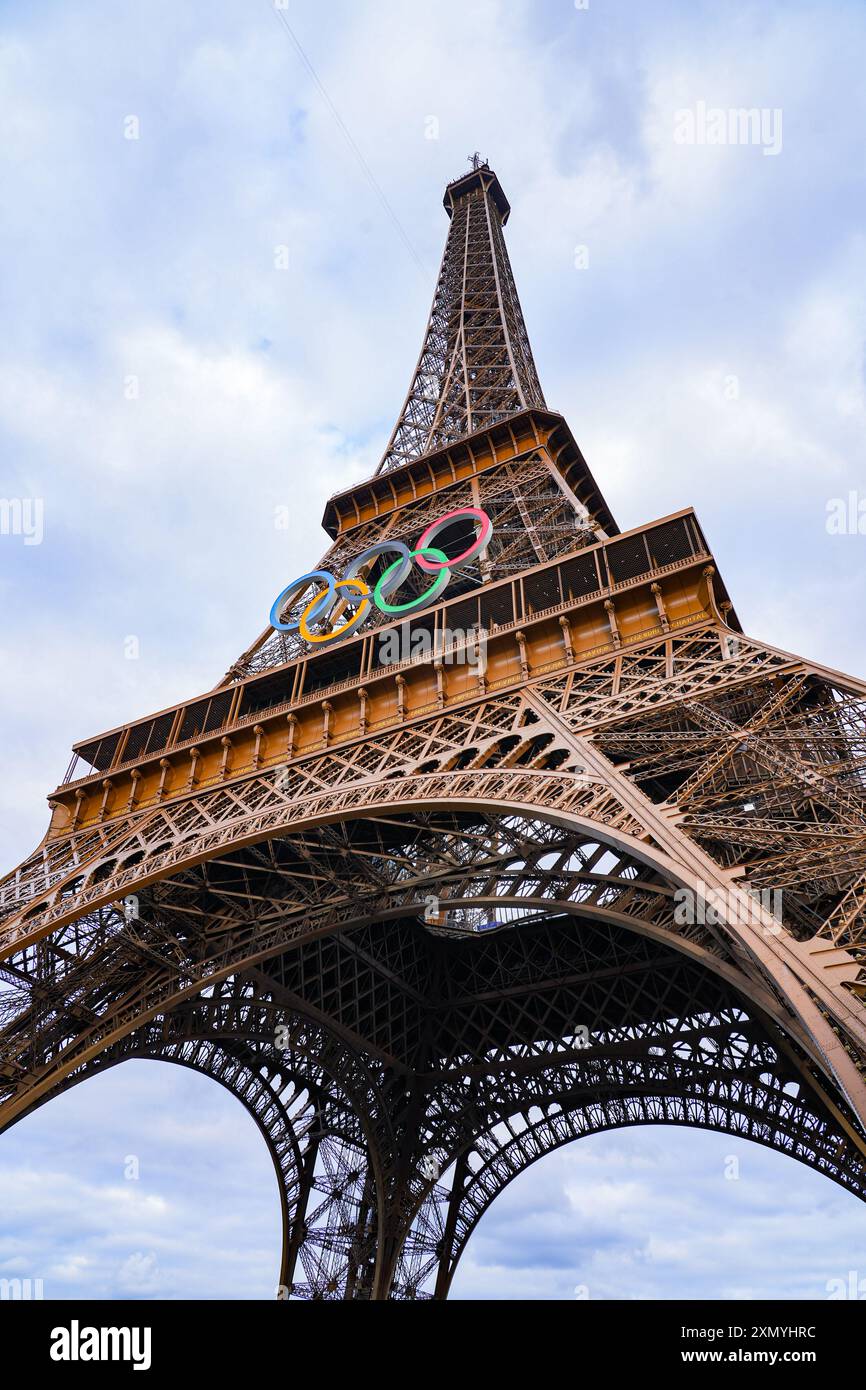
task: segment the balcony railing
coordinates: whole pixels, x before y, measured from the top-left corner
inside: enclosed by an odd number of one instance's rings
[[[382,674],[396,675],[474,647],[481,633],[497,637],[535,623],[579,609],[711,557],[691,511],[577,552],[521,574],[486,586],[476,593],[457,597],[437,609],[435,634],[454,630],[448,625],[459,615],[465,636],[385,665],[375,665],[373,642],[363,648],[359,671],[310,690],[303,689],[308,672],[315,671],[315,656],[282,667],[296,693],[244,712],[243,694],[234,714],[228,714],[233,690],[219,691],[180,710],[133,726],[139,750],[133,757],[124,757],[123,731],[116,731],[76,751],[61,785],[68,790],[93,781],[96,777],[123,772],[151,759],[192,748],[202,742],[317,703],[380,678]],[[179,736],[196,704],[209,714],[215,702],[224,698],[227,716],[212,726],[199,728],[182,740]],[[148,746],[157,720],[171,723],[173,733],[158,746]],[[483,621],[485,613],[510,607],[513,617],[508,621]],[[378,639],[410,624],[409,619],[377,630]],[[582,661],[609,649],[606,644],[579,655]],[[80,761],[88,762],[92,770],[75,778],[75,772]],[[254,680],[242,688],[254,698],[259,684]],[[361,637],[346,646],[357,653]],[[267,677],[271,682],[280,675],[279,669]],[[543,596],[556,597],[554,602],[542,603]],[[671,621],[672,628],[691,618]],[[550,662],[550,670],[567,662]],[[467,616],[474,625],[466,628]]]

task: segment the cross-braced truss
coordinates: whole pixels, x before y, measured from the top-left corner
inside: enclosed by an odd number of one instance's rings
[[[761,995],[744,999],[720,944],[701,931],[676,945],[663,926],[665,886],[639,866],[549,828],[505,821],[458,832],[432,816],[427,827],[403,826],[428,859],[452,858],[455,845],[486,881],[492,866],[518,851],[525,867],[506,883],[522,906],[510,924],[471,932],[456,909],[437,930],[406,916],[313,937],[297,948],[232,976],[136,1030],[64,1078],[61,1089],[129,1056],[181,1061],[219,1079],[246,1105],[268,1140],[280,1182],[284,1234],[280,1289],[283,1296],[315,1298],[444,1296],[468,1236],[495,1195],[528,1164],[570,1139],[611,1127],[642,1123],[694,1124],[761,1142],[792,1155],[862,1195],[866,1162],[855,1128],[826,1092],[816,1068],[762,1007]],[[344,825],[322,858],[336,854],[350,829]],[[569,912],[557,907],[552,892],[573,896]],[[378,834],[393,838],[396,825],[390,821]]]
[[[320,568],[336,575],[344,574],[353,560],[368,548],[386,540],[399,540],[413,547],[424,530],[447,510],[482,505],[494,524],[493,539],[482,564],[472,564],[455,576],[448,588],[448,598],[474,593],[481,584],[512,577],[526,568],[558,558],[596,540],[599,528],[593,519],[580,513],[550,465],[537,449],[502,463],[482,474],[474,488],[468,483],[457,483],[435,494],[402,507],[399,512],[367,521],[333,543],[320,562]],[[303,654],[308,645],[299,636],[269,629],[262,634],[233,666],[228,678],[234,680],[277,667]],[[430,579],[415,571],[400,591],[408,600],[423,591]],[[316,588],[312,584],[308,592],[294,599],[281,615],[284,622],[302,612]],[[387,619],[374,611],[367,628],[381,627]],[[389,556],[378,561],[377,575],[394,558]]]
[[[445,443],[482,429],[524,408],[545,405],[501,228],[509,210],[495,174],[484,167],[454,182],[446,198],[451,224],[425,338],[412,383],[398,421],[380,465],[380,472],[396,467]]]
[[[863,1198],[866,1178],[866,685],[742,635],[692,513],[611,539],[615,525],[562,420],[545,413],[501,235],[507,205],[495,175],[483,165],[448,188],[451,232],[421,362],[379,476],[329,503],[326,566],[336,574],[381,540],[411,541],[447,510],[484,506],[495,527],[483,564],[460,571],[447,599],[422,615],[432,625],[490,629],[490,665],[466,672],[377,665],[370,637],[348,642],[317,666],[298,639],[267,631],[206,698],[81,745],[90,773],[57,788],[47,838],[0,886],[0,1128],[105,1068],[139,1056],[189,1065],[227,1086],[257,1122],[273,1157],[282,1214],[281,1297],[319,1299],[445,1298],[466,1241],[492,1200],[523,1169],[562,1143],[610,1127],[646,1123],[696,1125],[750,1138],[809,1164]]]

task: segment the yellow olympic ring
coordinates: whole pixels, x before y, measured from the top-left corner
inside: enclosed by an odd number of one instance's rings
[[[319,644],[333,641],[359,626],[367,618],[371,605],[371,592],[368,585],[360,578],[337,580],[334,585],[334,592],[347,587],[355,590],[362,601],[358,607],[358,611],[353,613],[347,622],[340,627],[328,631],[318,636],[311,632],[308,625],[308,617],[313,609],[329,591],[325,589],[317,593],[306,607],[298,622],[298,630],[301,637],[310,643]]]

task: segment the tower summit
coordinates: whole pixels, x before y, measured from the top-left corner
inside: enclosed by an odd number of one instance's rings
[[[281,1295],[321,1299],[445,1298],[470,1234],[500,1191],[527,1166],[564,1143],[615,1126],[678,1123],[750,1138],[814,1167],[862,1198],[866,1193],[866,684],[744,635],[699,522],[690,507],[621,533],[564,419],[544,404],[503,239],[509,206],[494,171],[479,157],[445,192],[449,234],[421,356],[379,472],[326,502],[326,553],[313,571],[308,554],[270,606],[270,622],[213,690],[75,744],[73,763],[49,800],[50,824],[42,844],[0,883],[0,1128],[89,1076],[134,1056],[185,1064],[229,1087],[260,1128],[274,1162],[282,1209]]]
[[[450,227],[422,348],[408,394],[380,465],[380,473],[497,422],[524,409],[546,408],[502,231],[511,210],[496,174],[475,154],[472,169],[448,185],[443,200],[450,219]]]

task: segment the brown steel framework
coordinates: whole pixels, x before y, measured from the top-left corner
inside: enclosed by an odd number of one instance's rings
[[[866,684],[744,636],[695,515],[689,509],[621,535],[568,428],[542,397],[501,231],[510,209],[494,172],[478,162],[445,192],[451,225],[425,342],[404,408],[376,476],[329,501],[323,521],[332,543],[321,564],[339,577],[355,556],[383,539],[413,543],[429,523],[458,507],[484,507],[496,527],[484,559],[457,572],[441,601],[408,624],[439,644],[436,653],[383,658],[384,617],[324,651],[269,627],[207,695],[79,743],[67,776],[50,797],[51,825],[39,849],[0,882],[0,1125],[7,1126],[82,1079],[131,1057],[163,1058],[215,1077],[249,1109],[271,1149],[283,1208],[282,1296],[316,1298],[444,1298],[466,1241],[491,1200],[525,1167],[564,1142],[611,1127],[647,1123],[693,1125],[747,1137],[797,1157],[862,1197],[866,1194]],[[438,544],[457,556],[467,541],[458,523]]]

